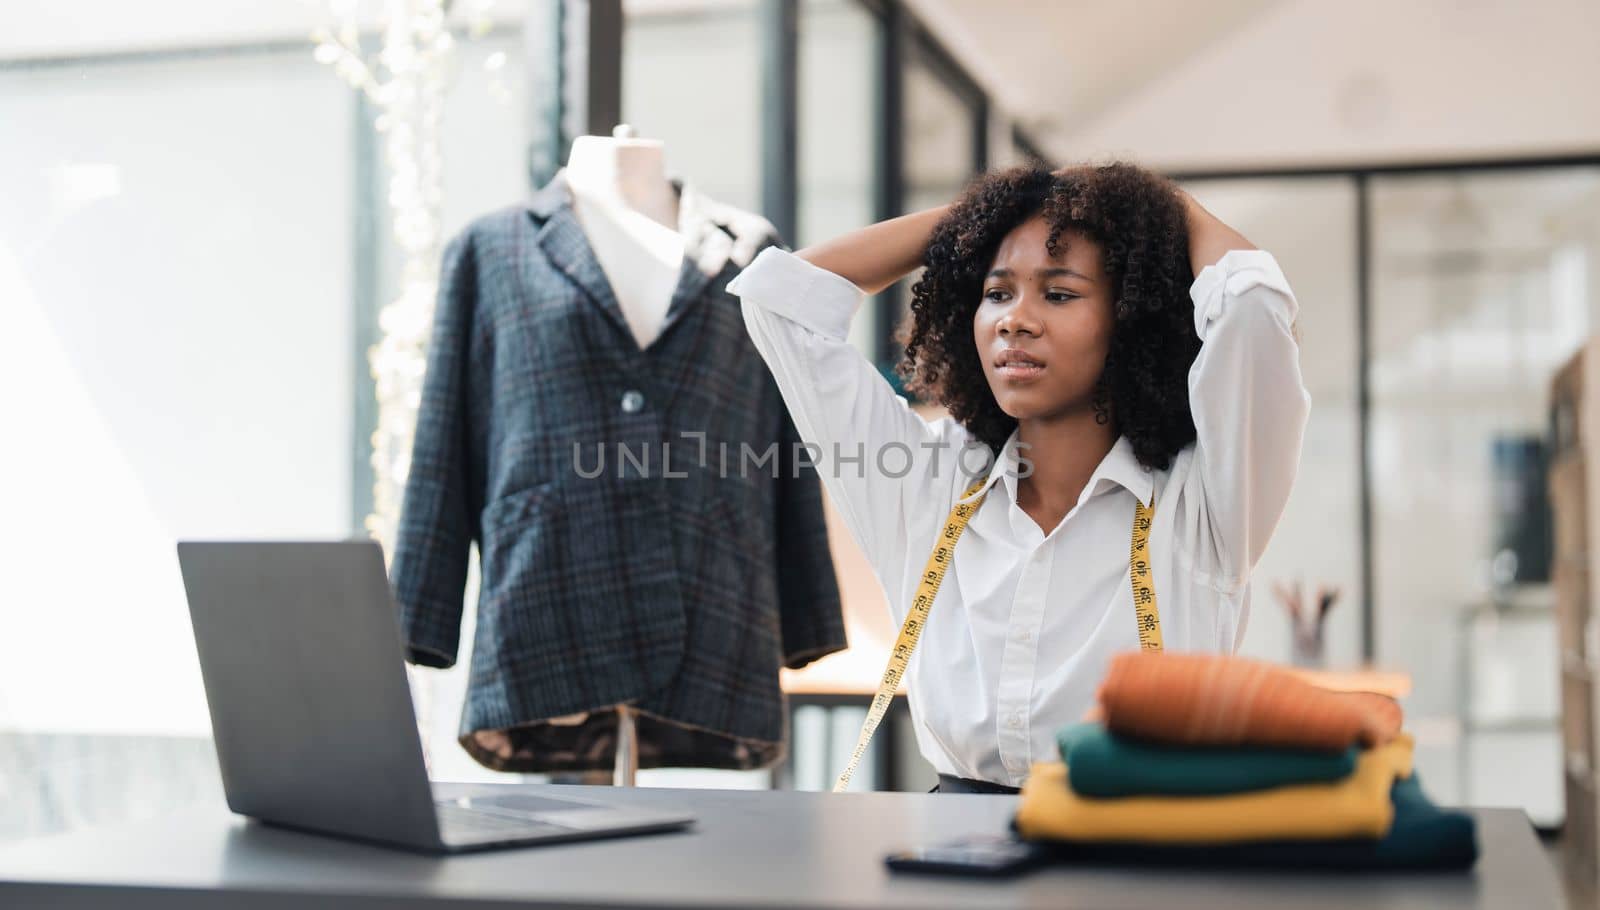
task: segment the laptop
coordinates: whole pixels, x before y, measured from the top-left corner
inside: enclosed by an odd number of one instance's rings
[[[429,852],[453,852],[572,841],[681,829],[693,823],[693,816],[544,796],[526,786],[506,787],[506,793],[446,798],[435,794],[428,779],[404,665],[399,626],[380,547],[373,541],[315,542],[240,542],[182,541],[177,545],[227,802],[232,811],[276,825]]]

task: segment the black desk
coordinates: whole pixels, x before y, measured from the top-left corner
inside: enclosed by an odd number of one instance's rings
[[[1132,907],[1236,910],[1298,908],[1559,908],[1563,901],[1555,873],[1521,811],[1478,811],[1483,856],[1473,873],[1416,875],[1288,874],[1053,868],[999,884],[890,874],[880,857],[899,846],[1006,828],[1015,798],[887,793],[833,795],[792,792],[530,787],[534,791],[691,810],[700,820],[690,832],[438,858],[397,852],[264,826],[217,809],[187,810],[157,822],[65,834],[0,848],[0,908],[103,908],[388,908],[631,907],[820,908],[901,907],[1043,908]]]

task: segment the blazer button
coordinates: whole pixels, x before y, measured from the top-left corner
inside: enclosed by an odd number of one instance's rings
[[[625,392],[621,399],[621,407],[624,412],[630,414],[636,413],[642,409],[644,405],[644,397],[642,393],[636,390],[629,389]]]

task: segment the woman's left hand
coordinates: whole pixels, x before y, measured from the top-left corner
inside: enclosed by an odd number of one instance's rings
[[[1183,188],[1177,189],[1185,208],[1192,271],[1197,276],[1206,266],[1216,263],[1228,250],[1252,250],[1256,248],[1249,240],[1208,211]]]

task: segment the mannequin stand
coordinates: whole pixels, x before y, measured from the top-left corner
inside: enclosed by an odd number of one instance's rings
[[[636,719],[631,707],[620,704],[617,709],[618,719],[617,746],[614,774],[614,786],[631,787],[635,786],[638,759],[637,748]]]

